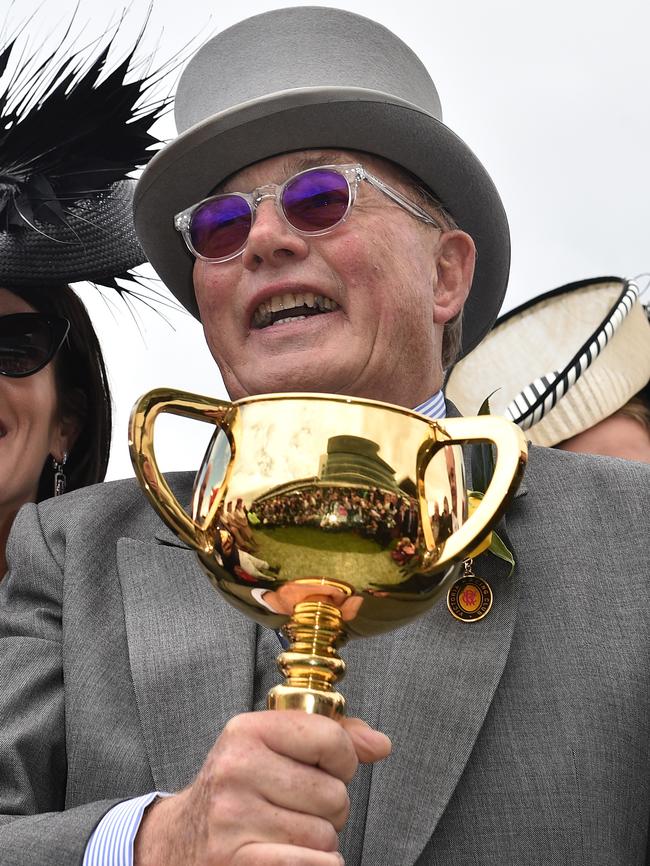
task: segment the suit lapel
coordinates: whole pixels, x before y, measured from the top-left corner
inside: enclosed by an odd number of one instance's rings
[[[219,597],[200,568],[193,551],[172,545],[173,536],[158,532],[162,544],[154,544],[123,538],[118,542],[118,565],[123,596],[128,647],[136,700],[154,781],[159,790],[174,791],[188,783],[195,775],[224,725],[232,716],[252,708],[255,641],[255,626]]]
[[[483,554],[474,561],[474,571],[491,585],[494,596],[492,611],[477,623],[460,623],[448,612],[445,595],[427,615],[395,633],[387,666],[385,686],[377,714],[378,728],[388,734],[394,743],[391,758],[373,767],[361,866],[374,866],[378,863],[398,863],[402,866],[411,866],[417,861],[432,835],[459,781],[480,731],[506,664],[515,625],[519,595],[519,577],[517,569],[509,576],[510,566],[491,554]],[[513,549],[503,517],[496,529],[509,549]],[[527,493],[524,477],[515,495],[515,501]],[[448,416],[453,417],[460,413],[448,402]],[[467,485],[471,489],[471,469],[467,464]]]
[[[395,634],[385,682],[385,691],[379,710],[379,728],[393,739],[392,757],[373,768],[362,864],[395,863],[405,866],[415,863],[429,840],[464,770],[504,669],[513,633],[519,593],[517,571],[508,577],[509,566],[490,554],[482,554],[474,563],[475,573],[488,581],[494,593],[493,609],[481,622],[461,624],[450,615],[444,596],[429,614]],[[503,520],[497,529],[510,548]]]

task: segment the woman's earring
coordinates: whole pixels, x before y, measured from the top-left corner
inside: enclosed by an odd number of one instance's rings
[[[67,485],[67,481],[64,469],[67,458],[68,457],[67,452],[64,452],[62,459],[59,463],[55,457],[52,457],[52,463],[54,474],[54,490],[53,495],[56,497],[65,493]]]

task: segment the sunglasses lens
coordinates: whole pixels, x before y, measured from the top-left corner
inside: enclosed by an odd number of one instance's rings
[[[297,229],[306,233],[315,233],[331,229],[345,217],[350,204],[350,188],[344,175],[332,169],[314,169],[298,176],[288,183],[284,189],[282,205],[287,220]]]
[[[200,255],[208,259],[219,259],[234,255],[244,246],[250,230],[252,221],[252,213],[248,202],[239,195],[221,197],[205,203],[193,213],[190,225],[190,238],[195,251]]]
[[[37,370],[50,360],[53,347],[53,333],[47,321],[31,314],[18,314],[0,317],[0,373],[10,376],[21,376]]]

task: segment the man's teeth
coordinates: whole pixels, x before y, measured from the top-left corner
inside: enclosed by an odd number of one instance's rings
[[[261,328],[294,320],[306,319],[310,316],[325,312],[330,312],[339,309],[339,305],[332,299],[310,292],[302,293],[287,293],[275,296],[261,303],[253,315],[252,324],[254,328]]]

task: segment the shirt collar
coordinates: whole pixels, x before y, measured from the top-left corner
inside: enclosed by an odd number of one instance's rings
[[[433,420],[440,420],[446,418],[446,404],[442,390],[440,390],[427,400],[414,408],[415,411]]]

